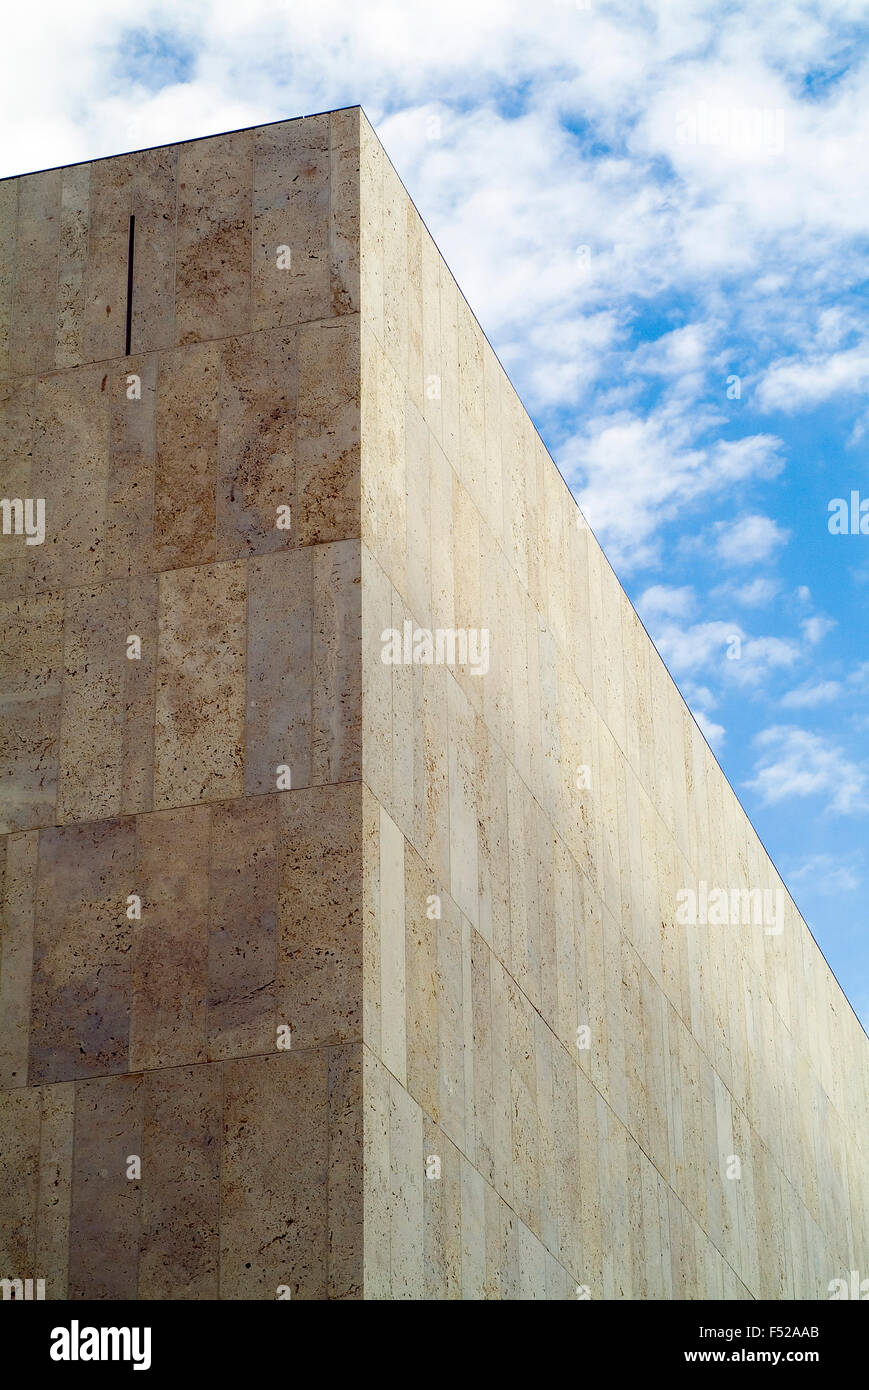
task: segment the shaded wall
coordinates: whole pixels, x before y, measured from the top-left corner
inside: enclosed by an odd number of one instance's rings
[[[351,110],[24,177],[0,183],[0,368],[2,495],[46,499],[46,538],[39,546],[11,534],[0,539],[0,708],[4,761],[0,805],[5,886],[0,991],[0,1276],[45,1278],[47,1298],[274,1298],[279,1285],[296,1297],[357,1297],[361,1290],[361,852],[358,247],[358,115]],[[130,357],[126,352],[129,218],[135,218]],[[128,637],[140,637],[141,658],[128,658]],[[141,918],[128,917],[129,895],[141,899]],[[130,1156],[141,1158],[141,1178],[128,1178]],[[277,527],[278,507],[289,507],[290,529]],[[290,247],[290,266],[277,267],[280,245]],[[279,790],[279,767],[289,768],[289,790]]]

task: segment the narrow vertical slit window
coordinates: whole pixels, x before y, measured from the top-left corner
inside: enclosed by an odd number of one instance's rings
[[[129,221],[128,260],[126,322],[125,355],[129,356],[131,351],[132,309],[133,285],[133,272],[135,233],[135,216],[131,215]]]

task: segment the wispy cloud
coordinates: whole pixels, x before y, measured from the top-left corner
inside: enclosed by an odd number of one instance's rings
[[[839,746],[821,735],[795,726],[772,726],[756,736],[754,743],[758,753],[754,777],[745,784],[755,790],[768,805],[793,797],[821,797],[829,814],[845,815],[864,811],[869,807],[866,772],[856,761],[848,757]]]

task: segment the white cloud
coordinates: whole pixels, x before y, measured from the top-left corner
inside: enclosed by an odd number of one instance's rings
[[[780,702],[783,707],[795,709],[804,708],[815,708],[832,702],[839,698],[842,692],[842,686],[838,681],[829,680],[805,683],[805,684],[784,694]]]
[[[758,686],[770,680],[776,672],[789,669],[799,661],[801,653],[797,644],[790,640],[773,636],[761,636],[743,641],[741,658],[728,662],[727,669],[735,684],[746,686]]]
[[[734,441],[703,441],[713,419],[677,401],[666,401],[644,418],[624,412],[591,420],[583,436],[575,437],[558,452],[563,472],[577,489],[579,502],[616,568],[629,572],[658,562],[660,551],[659,527],[689,513],[702,500],[721,495],[736,483],[777,476],[783,466],[779,451],[780,441],[772,435],[753,435]]]
[[[770,604],[780,590],[781,586],[778,580],[766,577],[758,577],[744,584],[730,584],[719,586],[712,593],[718,599],[729,600],[746,607],[761,607]]]
[[[836,621],[822,615],[816,615],[802,621],[800,625],[801,630],[807,642],[811,645],[817,645],[830,631],[834,630],[837,625]]]
[[[731,522],[719,522],[713,527],[715,556],[726,565],[735,567],[769,562],[788,539],[789,533],[769,517],[753,514],[740,517]]]
[[[786,876],[789,883],[799,883],[804,882],[816,892],[824,895],[837,896],[842,893],[858,891],[864,879],[856,857],[847,862],[839,860],[828,854],[815,854],[804,861],[798,867],[791,870]]]
[[[746,785],[757,791],[766,804],[775,804],[793,797],[815,796],[824,798],[826,811],[833,814],[852,814],[869,809],[866,772],[836,745],[822,735],[794,726],[773,726],[761,732],[754,741],[759,753],[752,778]]]
[[[811,408],[835,396],[858,393],[864,395],[869,384],[869,344],[826,356],[805,360],[776,361],[767,369],[758,385],[757,398],[762,408],[768,410],[778,409],[789,413]]]
[[[735,687],[759,687],[770,680],[778,671],[791,669],[800,659],[800,647],[792,641],[771,635],[748,636],[737,622],[708,621],[682,626],[668,617],[651,624],[650,632],[664,660],[677,679],[706,672]]]
[[[644,591],[638,600],[636,606],[645,623],[661,620],[661,618],[684,618],[689,616],[696,606],[696,597],[693,590],[690,586],[677,587],[664,585],[653,585]]]

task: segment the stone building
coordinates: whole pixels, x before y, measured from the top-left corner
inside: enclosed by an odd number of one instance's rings
[[[363,114],[355,107],[0,182],[0,494],[0,707],[3,912],[0,992],[0,1277],[45,1279],[48,1299],[827,1298],[830,1280],[869,1269],[869,1043]],[[679,920],[684,893],[727,895],[730,925]]]

